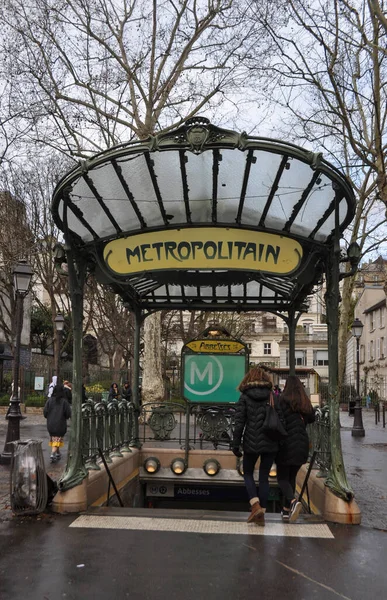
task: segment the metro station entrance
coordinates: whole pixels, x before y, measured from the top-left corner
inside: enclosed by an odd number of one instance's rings
[[[106,416],[105,453],[114,457],[140,449],[139,479],[148,487],[149,471],[144,474],[146,460],[154,459],[153,474],[168,468],[168,475],[180,488],[190,469],[198,469],[209,484],[229,469],[238,474],[234,456],[218,442],[217,447],[205,448],[211,440],[211,428],[224,419],[237,397],[234,386],[246,366],[246,349],[233,339],[230,353],[216,335],[188,343],[182,354],[185,403],[175,410],[161,404],[152,408],[140,403],[139,386],[140,329],[145,319],[159,310],[264,311],[279,315],[286,323],[289,334],[289,374],[295,374],[295,331],[300,314],[307,311],[308,297],[325,277],[329,356],[329,457],[325,485],[346,501],[353,497],[342,462],[339,419],[337,355],[339,290],[340,262],[350,262],[352,274],[358,266],[359,250],[355,243],[344,252],[339,241],[355,213],[355,198],[347,179],[320,155],[282,141],[261,138],[216,127],[204,118],[194,117],[175,130],[112,148],[99,154],[69,172],[56,187],[52,208],[55,222],[64,235],[65,246],[57,246],[57,268],[68,274],[72,303],[74,342],[73,411],[69,458],[59,487],[63,493],[83,483],[91,469],[101,468],[93,454],[98,439],[102,441],[100,424]],[[82,408],[82,330],[84,281],[90,271],[101,285],[108,285],[132,311],[135,325],[133,399],[129,405]],[[176,427],[181,433],[173,448],[162,447]],[[171,473],[171,450],[184,471]],[[201,422],[202,449],[191,442]],[[216,386],[221,370],[228,383]],[[143,437],[158,428],[152,442]],[[203,472],[203,458],[210,461],[207,472]],[[85,421],[90,434],[85,442]],[[196,483],[202,485],[198,473]]]

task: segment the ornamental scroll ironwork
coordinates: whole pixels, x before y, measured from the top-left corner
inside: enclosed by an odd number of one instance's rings
[[[179,128],[171,132],[162,133],[150,138],[150,151],[158,150],[173,145],[179,144],[197,155],[203,152],[207,147],[221,143],[237,148],[244,149],[246,145],[247,135],[245,132],[239,134],[233,131],[214,126],[206,117],[196,116],[189,119]]]
[[[173,405],[166,404],[154,405],[150,407],[151,413],[147,422],[154,435],[154,439],[161,441],[169,440],[172,432],[177,425],[177,421],[173,413]]]
[[[229,445],[231,440],[231,432],[233,421],[234,410],[228,407],[227,408],[219,407],[210,407],[208,408],[204,408],[197,418],[197,425],[202,431],[202,439],[213,443],[215,448],[222,443]]]

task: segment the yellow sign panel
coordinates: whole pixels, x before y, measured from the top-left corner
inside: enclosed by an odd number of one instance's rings
[[[186,346],[190,349],[195,352],[210,353],[237,353],[241,350],[246,348],[242,343],[230,340],[203,340],[195,340],[187,343]]]
[[[281,274],[291,273],[299,266],[302,256],[302,247],[297,241],[280,235],[233,228],[220,228],[204,227],[200,228],[170,229],[156,232],[144,233],[114,240],[106,244],[103,254],[107,265],[115,274],[126,275],[147,271],[164,270],[208,269],[258,271]]]

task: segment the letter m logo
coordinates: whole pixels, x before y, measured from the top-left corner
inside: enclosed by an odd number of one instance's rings
[[[195,384],[195,375],[202,383],[207,376],[208,378],[208,385],[213,385],[213,365],[211,362],[207,363],[207,364],[202,372],[199,369],[195,361],[191,361],[190,378],[190,384],[193,385]]]

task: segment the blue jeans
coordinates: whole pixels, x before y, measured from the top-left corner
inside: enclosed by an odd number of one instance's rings
[[[276,453],[252,454],[248,453],[244,453],[243,458],[243,463],[244,479],[247,492],[250,501],[253,497],[258,497],[262,508],[267,508],[267,504],[270,490],[269,483],[269,473],[272,465],[275,459]],[[258,493],[254,479],[254,467],[260,455],[261,458],[259,472],[259,480]]]

